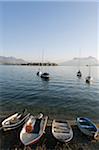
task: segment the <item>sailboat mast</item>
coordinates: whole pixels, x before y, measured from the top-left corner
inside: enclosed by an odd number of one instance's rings
[[[43,70],[44,57],[44,48],[42,51],[42,61],[41,66]]]
[[[79,49],[79,69],[80,71],[81,59],[80,61],[81,53],[81,49]]]
[[[91,74],[91,66],[89,64],[89,77]]]

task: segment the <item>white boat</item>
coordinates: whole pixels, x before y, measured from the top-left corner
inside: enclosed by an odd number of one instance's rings
[[[26,123],[22,129],[20,133],[20,139],[22,143],[26,146],[27,145],[33,144],[39,141],[39,140],[43,135],[45,133],[45,129],[47,124],[48,117],[46,115],[44,118],[43,114],[39,114],[41,115],[39,117],[35,117],[31,115]]]
[[[90,119],[81,117],[79,118],[78,116],[77,121],[77,125],[78,127],[81,131],[82,132],[86,135],[90,136],[95,138],[97,136],[98,132],[98,130],[96,126]]]
[[[22,113],[16,113],[7,118],[2,122],[2,126],[4,131],[11,130],[17,128],[23,124],[25,123],[25,120],[26,122],[30,115],[29,113],[27,114],[24,113],[24,112]]]
[[[73,137],[73,132],[71,127],[67,121],[55,120],[53,120],[52,125],[52,133],[55,138],[62,142],[69,142]]]
[[[39,72],[38,70],[37,74],[39,76],[43,75],[42,74],[42,73],[39,68]]]

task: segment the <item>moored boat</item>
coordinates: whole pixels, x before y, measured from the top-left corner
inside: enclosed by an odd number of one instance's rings
[[[86,83],[90,84],[92,81],[92,77],[91,76],[87,76],[86,79]]]
[[[28,117],[29,119],[30,113],[25,114],[25,112],[22,113],[16,113],[12,115],[4,120],[3,119],[2,126],[4,131],[15,129],[19,127],[20,126],[25,123],[26,120],[27,122]]]
[[[45,132],[45,130],[47,123],[48,118],[46,115],[44,118],[43,114],[39,114],[41,115],[37,117],[31,115],[26,123],[23,127],[20,133],[20,138],[21,142],[25,145],[28,145],[33,144],[38,142],[41,137],[42,137]]]
[[[82,77],[82,74],[80,70],[77,72],[77,76],[79,77]]]
[[[81,56],[80,58],[81,53],[81,49],[79,49],[79,53],[78,64],[79,69],[77,73],[77,77],[80,78],[82,77],[82,73],[80,69],[81,61]]]
[[[86,82],[86,83],[90,84],[92,82],[93,78],[91,76],[91,65],[87,65],[89,68],[89,73],[85,80]]]
[[[54,137],[58,140],[62,142],[69,142],[73,137],[73,132],[71,127],[69,123],[66,121],[57,120],[53,120],[52,125],[52,133]]]
[[[98,132],[98,130],[96,126],[89,118],[85,118],[81,117],[79,118],[78,116],[77,121],[77,125],[81,132],[85,134],[86,135],[93,137],[97,136]]]
[[[41,76],[42,72],[39,70],[37,73],[38,76]]]
[[[49,73],[46,72],[41,74],[41,78],[45,79],[49,79],[50,78]]]

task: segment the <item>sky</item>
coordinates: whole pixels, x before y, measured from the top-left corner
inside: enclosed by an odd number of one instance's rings
[[[29,61],[38,61],[42,59],[42,50],[44,54],[44,61],[63,61],[72,59],[74,57],[86,57],[91,56],[99,58],[99,48],[98,41],[99,37],[98,36],[99,32],[98,27],[99,19],[99,2],[89,1],[85,2],[85,1],[80,2],[74,1],[66,2],[68,1],[53,1],[55,2],[49,1],[20,1],[22,2],[16,1],[0,1],[0,56],[13,56],[18,58],[22,58]]]

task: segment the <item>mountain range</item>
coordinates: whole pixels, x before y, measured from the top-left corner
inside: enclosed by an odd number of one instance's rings
[[[90,65],[94,66],[99,65],[99,61],[94,57],[90,56],[89,57],[77,58],[78,57],[71,59],[73,60],[66,61],[58,64],[58,65],[65,66],[79,66],[77,65],[83,66]],[[11,64],[16,65],[17,64],[18,65],[23,64],[27,64],[30,62],[25,61],[25,60],[13,57],[10,57],[0,56],[0,64]]]
[[[59,64],[59,65],[66,66],[79,66],[77,65],[83,66],[90,65],[94,66],[99,65],[99,61],[94,57],[90,56],[89,57],[77,58],[78,57],[71,59],[73,60],[66,61]]]
[[[26,64],[28,62],[22,59],[18,59],[14,57],[10,57],[0,56],[0,64],[24,64],[22,63]]]

